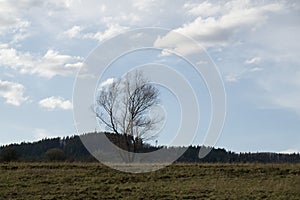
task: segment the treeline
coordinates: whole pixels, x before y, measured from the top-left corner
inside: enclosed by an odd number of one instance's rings
[[[190,146],[186,152],[176,161],[181,162],[198,162],[221,163],[300,163],[300,155],[299,153],[287,154],[278,153],[264,152],[250,153],[252,152],[246,153],[237,153],[229,151],[224,150],[226,149],[220,148],[212,148],[209,154],[203,158],[201,160],[198,156],[198,155],[200,148],[208,148],[210,147],[196,146]]]
[[[29,143],[12,144],[0,147],[0,161],[4,162],[15,161],[26,161],[30,162],[49,161],[85,162],[95,162],[97,161],[87,150],[81,141],[80,136],[73,136],[69,137],[45,139],[36,142]],[[137,151],[140,152],[148,152],[157,150],[163,148],[167,149],[170,153],[186,150],[179,158],[176,162],[195,162],[199,163],[203,162],[214,163],[251,163],[255,162],[260,163],[300,163],[300,154],[298,153],[289,154],[271,153],[236,153],[219,148],[213,148],[202,146],[176,147],[169,147],[161,146],[155,147],[143,142],[142,140],[139,140],[137,144],[139,144]],[[126,149],[126,145],[122,146],[122,145],[133,139],[127,136],[108,133],[88,133],[83,135],[86,137],[94,137],[98,134],[104,134],[114,143],[122,148]],[[211,150],[208,155],[201,159],[198,156],[200,148],[204,148],[207,150]]]
[[[49,159],[48,157],[48,153],[54,150],[58,150],[63,153],[63,158],[58,159],[56,160],[75,161],[84,161],[90,158],[91,156],[82,143],[79,136],[73,136],[69,137],[65,137],[61,138],[59,137],[47,139],[43,139],[37,142],[23,142],[19,144],[12,144],[0,147],[0,160],[5,161],[47,161],[47,160],[51,161],[51,154]]]

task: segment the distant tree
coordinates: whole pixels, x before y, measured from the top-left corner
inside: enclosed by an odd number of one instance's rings
[[[45,154],[45,158],[49,161],[64,161],[66,158],[64,153],[61,149],[57,148],[51,148],[53,149],[49,149]]]
[[[18,158],[17,152],[15,148],[11,146],[7,146],[3,148],[0,155],[0,160],[5,162],[16,161]]]
[[[144,140],[148,140],[154,138],[155,136],[153,131],[158,123],[162,120],[160,116],[151,117],[149,114],[150,110],[159,103],[159,92],[157,88],[146,79],[141,72],[136,71],[131,73],[126,74],[123,78],[115,79],[112,83],[105,87],[101,88],[97,99],[97,103],[94,109],[97,117],[106,128],[108,130],[118,135],[120,134],[125,136],[121,140],[122,144],[117,144],[128,151],[135,152],[142,144]],[[120,137],[118,137],[120,143]]]

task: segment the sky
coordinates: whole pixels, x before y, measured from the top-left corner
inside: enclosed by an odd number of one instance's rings
[[[142,0],[138,1],[54,0],[0,0],[0,145],[6,144],[33,141],[48,137],[64,136],[77,134],[73,119],[73,107],[72,103],[73,85],[78,71],[92,51],[100,44],[119,34],[132,29],[147,27],[159,27],[171,30],[188,36],[203,46],[219,70],[226,90],[226,121],[221,135],[216,146],[239,152],[257,151],[288,152],[300,152],[300,9],[300,3],[296,0],[269,0],[194,1]],[[140,60],[146,60],[151,53],[144,52],[138,56]],[[134,62],[130,57],[123,61],[130,65]],[[192,143],[201,144],[201,136]],[[185,53],[189,54],[192,49],[184,48]],[[165,38],[166,42],[177,43],[171,39]],[[166,62],[172,65],[172,58]]]

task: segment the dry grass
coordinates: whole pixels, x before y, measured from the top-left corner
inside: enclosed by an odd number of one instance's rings
[[[139,174],[131,174],[117,171],[97,163],[11,163],[7,164],[0,164],[0,199],[121,199],[224,199],[300,199],[300,165],[286,164],[175,164],[151,173]]]

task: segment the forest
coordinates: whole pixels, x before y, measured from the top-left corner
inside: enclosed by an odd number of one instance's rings
[[[75,135],[61,138],[60,137],[43,139],[36,142],[23,142],[19,144],[13,144],[2,146],[0,148],[0,161],[3,162],[15,161],[26,162],[58,161],[69,162],[98,162],[85,147],[81,141],[80,136]],[[137,152],[149,152],[164,148],[171,152],[184,148],[185,152],[178,158],[176,162],[189,163],[300,163],[300,154],[298,153],[289,154],[266,152],[254,152],[236,153],[222,148],[208,147],[197,145],[199,146],[180,147],[154,146],[140,140]],[[126,136],[119,134],[96,132],[84,134],[84,137],[94,137],[98,134],[105,134],[113,143],[119,145],[124,143],[122,141],[127,140]],[[201,148],[212,148],[208,155],[201,159],[197,156]],[[124,146],[120,146],[121,148],[125,148]]]

